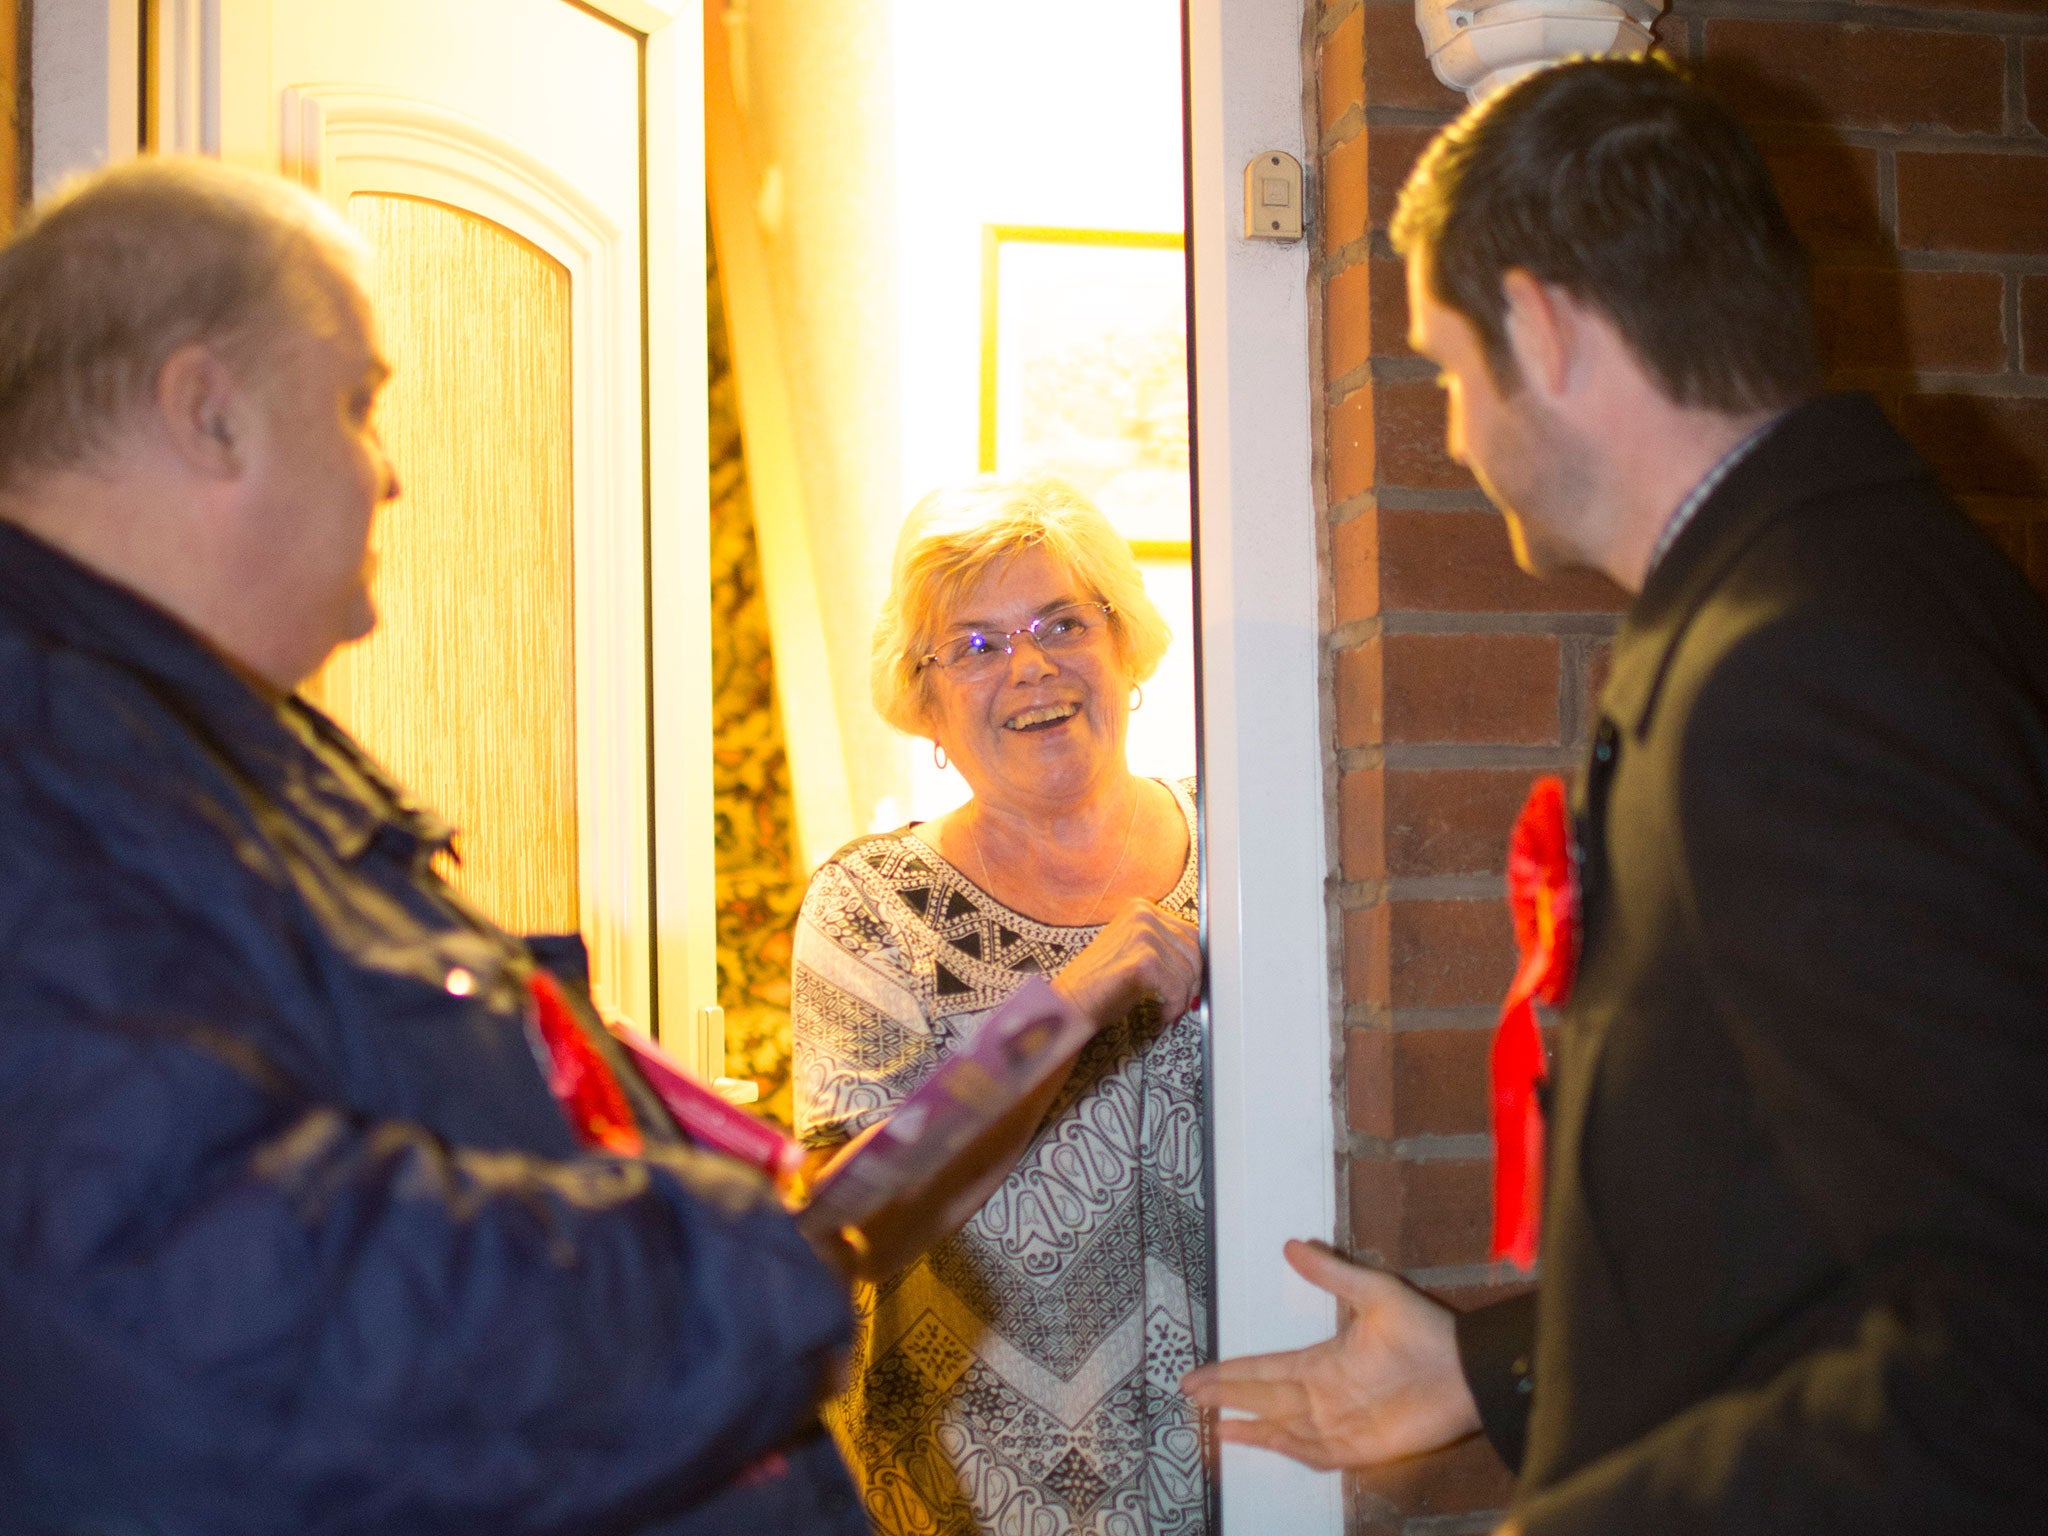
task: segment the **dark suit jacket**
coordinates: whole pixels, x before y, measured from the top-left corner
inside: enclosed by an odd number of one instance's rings
[[[1869,400],[1829,396],[1790,413],[1727,478],[1649,577],[1618,638],[1592,755],[1575,796],[1587,920],[1580,975],[1564,1016],[1551,1096],[1549,1182],[1538,1295],[1464,1324],[1466,1367],[1496,1442],[1513,1457],[1525,1428],[1517,1511],[1533,1536],[1556,1533],[2048,1531],[2048,617],[2012,567],[1972,529]]]

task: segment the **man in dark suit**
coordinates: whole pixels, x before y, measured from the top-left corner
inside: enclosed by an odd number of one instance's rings
[[[1451,447],[1502,509],[1525,569],[1596,568],[1634,593],[1573,805],[1584,932],[1548,1093],[1548,1189],[1537,1294],[1457,1318],[1394,1278],[1297,1243],[1288,1259],[1352,1309],[1339,1337],[1307,1350],[1205,1366],[1186,1385],[1201,1404],[1244,1411],[1220,1433],[1322,1466],[1369,1465],[1484,1430],[1521,1476],[1508,1530],[1612,1533],[2048,1531],[2048,619],[2015,570],[1977,534],[1868,399],[1821,395],[1803,259],[1751,144],[1715,101],[1652,61],[1593,60],[1544,71],[1476,108],[1432,145],[1405,190],[1394,236],[1408,263],[1414,344],[1443,370]]]

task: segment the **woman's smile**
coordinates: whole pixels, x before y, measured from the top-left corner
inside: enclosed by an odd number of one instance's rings
[[[1063,725],[1078,714],[1080,707],[1077,703],[1066,702],[1028,708],[1012,715],[1003,722],[1005,728],[1014,732],[1032,732],[1052,730]]]

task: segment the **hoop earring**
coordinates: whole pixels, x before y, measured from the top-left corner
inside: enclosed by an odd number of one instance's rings
[[[933,757],[936,768],[942,771],[948,767],[948,759],[942,746],[934,740],[933,747]]]
[[[1134,713],[1142,708],[1143,700],[1142,685],[1133,685],[1132,696],[1128,704],[1128,711]]]

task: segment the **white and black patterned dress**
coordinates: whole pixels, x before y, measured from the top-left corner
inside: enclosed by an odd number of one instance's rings
[[[1104,1030],[1085,1048],[1057,1102],[1013,1172],[962,1231],[887,1285],[861,1288],[853,1383],[831,1414],[880,1536],[1202,1536],[1207,1530],[1207,1480],[1200,1419],[1176,1388],[1207,1339],[1209,1246],[1203,1190],[1203,1041],[1194,1015],[1165,1024],[1155,1006]],[[1101,931],[1041,924],[1000,904],[908,830],[853,841],[813,877],[796,931],[792,1002],[797,1130],[813,1146],[846,1140],[887,1115],[1025,976],[1057,973]],[[1198,890],[1192,782],[1169,785],[1189,823],[1189,860],[1163,907],[1192,918]]]

